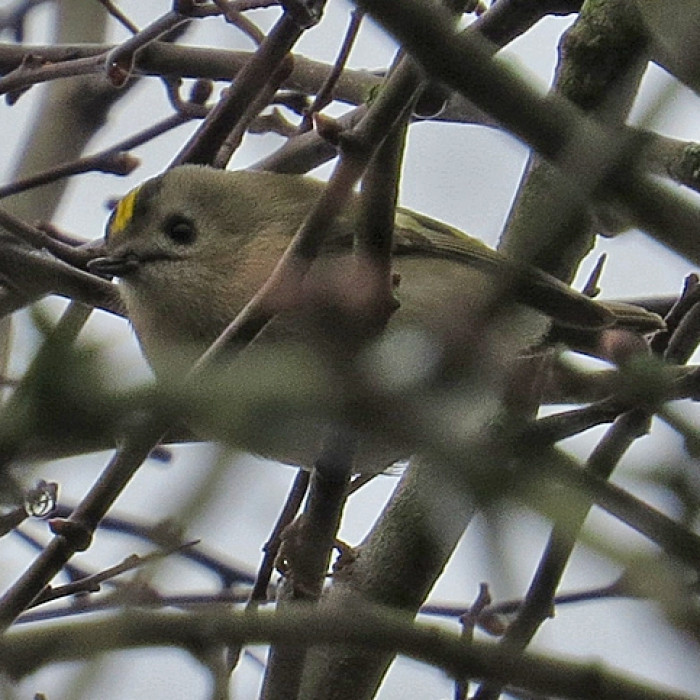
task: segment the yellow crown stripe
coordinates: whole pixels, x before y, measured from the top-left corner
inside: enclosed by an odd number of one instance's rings
[[[109,230],[110,235],[118,234],[126,228],[130,222],[133,214],[136,198],[141,187],[137,187],[132,190],[119,201],[114,212],[110,225]]]

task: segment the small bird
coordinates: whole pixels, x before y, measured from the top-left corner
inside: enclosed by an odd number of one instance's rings
[[[189,165],[176,167],[132,190],[118,204],[111,215],[100,254],[87,265],[94,274],[119,277],[119,287],[128,315],[144,353],[157,375],[165,376],[176,353],[183,353],[190,363],[224,330],[267,279],[296,231],[321,194],[324,183],[305,176],[246,171],[225,171],[202,166]],[[418,327],[438,334],[480,310],[480,302],[504,280],[514,280],[520,312],[516,330],[505,336],[497,351],[515,356],[541,339],[552,321],[575,328],[600,329],[623,323],[651,330],[660,327],[659,317],[628,305],[609,306],[580,294],[554,278],[534,268],[517,265],[484,244],[438,221],[398,208],[395,223],[392,264],[398,281],[395,292],[400,304],[388,323],[387,332],[403,327]],[[304,280],[316,300],[333,296],[353,254],[353,235],[358,225],[359,203],[355,197],[330,226],[323,249]],[[281,312],[263,332],[269,342],[304,337],[305,323],[290,299],[289,308]],[[379,470],[409,454],[396,454],[394,448],[374,457],[360,456]],[[302,449],[300,455],[268,455],[291,463],[310,462],[313,451]],[[308,441],[316,448],[322,438],[315,436]]]

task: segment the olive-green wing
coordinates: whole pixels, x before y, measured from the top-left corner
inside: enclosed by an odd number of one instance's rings
[[[397,213],[394,237],[394,255],[431,255],[451,258],[479,268],[487,274],[492,273],[513,286],[513,292],[516,299],[552,317],[559,325],[592,330],[618,325],[634,328],[642,332],[649,332],[663,327],[663,320],[657,315],[634,305],[611,302],[598,302],[574,290],[555,278],[534,267],[516,264],[481,242],[443,223],[413,212],[399,209]]]
[[[510,284],[515,299],[550,316],[560,324],[579,328],[596,329],[614,325],[615,317],[608,309],[591,299],[573,290],[558,280],[535,268],[516,264],[480,242],[442,223],[412,212],[398,210],[394,239],[395,255],[432,255],[454,259],[476,267],[488,274],[498,275],[505,284]]]

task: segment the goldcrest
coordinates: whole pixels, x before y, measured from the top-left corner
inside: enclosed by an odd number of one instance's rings
[[[121,296],[143,351],[158,376],[165,374],[176,349],[192,361],[223,331],[266,280],[301,223],[320,196],[325,184],[305,176],[246,171],[224,171],[202,166],[180,166],[150,180],[128,193],[115,208],[108,224],[101,256],[88,264],[91,272],[118,277]],[[621,321],[641,325],[643,330],[659,326],[659,317],[622,305],[612,308],[578,293],[557,280],[533,268],[519,267],[478,241],[442,223],[405,210],[398,210],[394,234],[393,268],[399,281],[395,292],[400,304],[388,323],[387,333],[409,325],[442,334],[454,324],[465,323],[489,291],[509,276],[517,281],[518,312],[508,319],[509,331],[504,330],[497,351],[513,357],[541,339],[552,320],[580,328],[603,328]],[[330,226],[322,254],[313,264],[304,281],[311,297],[337,294],[337,280],[342,280],[352,256],[353,235],[358,221],[358,202],[354,199]],[[281,336],[302,338],[305,321],[292,308],[279,314],[264,332],[269,342],[278,342]],[[361,450],[357,460],[365,468],[379,470],[408,454],[376,449],[369,456]],[[311,448],[268,456],[310,467],[322,436],[308,436]]]

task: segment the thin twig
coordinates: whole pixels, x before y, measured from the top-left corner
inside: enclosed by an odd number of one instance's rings
[[[30,608],[55,600],[83,593],[93,593],[99,591],[102,583],[106,582],[126,572],[141,568],[154,561],[160,560],[176,552],[195,546],[199,541],[192,541],[164,551],[158,551],[145,555],[132,554],[118,564],[98,572],[73,581],[65,585],[53,587],[49,585],[32,601]]]
[[[313,117],[331,102],[334,88],[340,76],[344,70],[361,25],[364,13],[356,8],[351,13],[350,21],[341,46],[332,68],[316,95],[312,104],[307,111],[299,127],[299,134],[312,130],[313,122]]]
[[[173,9],[166,13],[122,43],[110,50],[104,58],[104,69],[108,78],[115,86],[120,87],[130,78],[134,69],[136,52],[162,35],[186,21],[186,17]]]
[[[310,475],[309,470],[299,469],[289,493],[287,499],[270,536],[263,548],[264,556],[258,571],[253,589],[250,596],[249,606],[254,607],[258,604],[267,600],[268,589],[275,563],[282,540],[283,531],[292,523],[298,512],[307,491]]]
[[[265,37],[264,33],[237,8],[234,3],[223,0],[214,0],[214,4],[218,7],[225,18],[227,22],[235,26],[248,36],[258,47],[263,41]]]
[[[491,603],[491,596],[487,584],[481,583],[479,587],[479,592],[474,602],[467,611],[460,615],[460,623],[462,627],[461,635],[462,641],[468,644],[472,642],[474,637],[474,631],[479,618],[483,612]],[[454,700],[466,700],[468,694],[469,684],[468,680],[455,680]]]
[[[0,188],[0,199],[36,187],[48,184],[63,178],[94,171],[122,176],[129,175],[139,164],[138,159],[122,151],[116,151],[111,149],[100,153],[83,157],[68,163],[61,164],[36,175],[15,181],[5,186]]]
[[[518,598],[490,604],[481,610],[476,620],[475,624],[492,636],[501,636],[506,629],[505,619],[514,615],[523,606],[523,598]],[[556,607],[584,602],[622,597],[638,597],[638,594],[629,592],[620,585],[622,579],[617,579],[613,583],[603,586],[573,591],[558,593],[554,601]],[[454,605],[446,603],[434,602],[422,606],[420,610],[421,614],[451,618],[459,617],[471,611],[462,605]]]
[[[658,355],[664,354],[667,350],[671,337],[675,332],[679,325],[690,309],[700,301],[700,279],[697,274],[693,273],[686,276],[682,292],[665,315],[665,319],[666,329],[657,332],[651,340],[650,345],[651,351]]]
[[[58,619],[124,608],[125,602],[143,608],[194,610],[203,609],[222,604],[233,605],[244,603],[248,596],[247,591],[238,589],[233,590],[227,589],[199,594],[194,593],[179,595],[162,595],[150,588],[145,595],[139,596],[140,590],[131,590],[127,601],[120,588],[112,592],[106,592],[101,596],[87,599],[61,606],[53,606],[49,609],[31,608],[17,619],[15,624],[21,624]]]
[[[310,478],[310,471],[299,469],[281,512],[276,522],[270,537],[263,547],[264,556],[259,568],[254,584],[247,601],[246,609],[256,610],[261,603],[267,602],[268,589],[282,543],[285,530],[292,524],[307,492]],[[239,646],[229,646],[226,653],[228,668],[232,671],[238,663],[243,648]]]
[[[283,62],[272,75],[243,113],[224,140],[217,152],[211,165],[216,168],[225,168],[242,141],[251,124],[256,120],[262,111],[269,105],[280,86],[289,73],[289,65]]]
[[[103,518],[100,523],[100,529],[127,535],[155,544],[161,548],[176,550],[185,559],[202,567],[219,578],[222,587],[227,588],[244,584],[252,585],[255,579],[251,571],[241,565],[233,565],[222,559],[202,546],[192,549],[180,549],[182,545],[180,534],[166,523],[161,523],[153,525],[111,515]],[[67,505],[58,505],[56,511],[56,517],[68,518],[76,508]]]
[[[140,30],[118,7],[117,8],[111,0],[98,0],[105,8],[109,14],[113,17],[132,34],[137,34]]]
[[[0,94],[11,94],[23,91],[36,84],[66,77],[95,74],[99,72],[103,64],[103,56],[100,55],[70,60],[58,63],[38,64],[23,64],[0,79]]]

